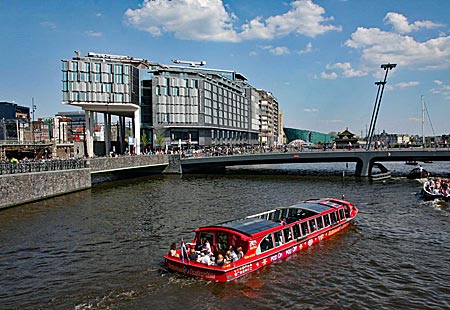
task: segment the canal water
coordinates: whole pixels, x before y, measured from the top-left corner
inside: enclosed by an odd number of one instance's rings
[[[418,181],[408,180],[403,176],[413,168],[402,163],[386,163],[387,167],[394,171],[394,178],[385,182],[372,183],[352,178],[354,167],[342,163],[244,167],[229,169],[226,175],[188,175],[155,176],[100,185],[88,190],[0,211],[0,309],[450,309],[450,209],[445,203],[423,202],[418,194],[421,185]],[[164,256],[172,242],[192,239],[192,230],[201,225],[212,224],[317,197],[342,197],[358,205],[360,212],[355,222],[348,229],[281,262],[276,263],[231,283],[212,283],[167,272],[162,266]],[[446,175],[450,170],[450,164],[424,164],[424,168],[435,174]]]

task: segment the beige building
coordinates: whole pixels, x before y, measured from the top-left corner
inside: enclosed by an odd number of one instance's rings
[[[279,115],[278,102],[276,98],[271,93],[264,90],[258,90],[260,98],[259,103],[260,113],[259,136],[259,140],[261,145],[269,146],[274,147],[278,145],[279,133]]]

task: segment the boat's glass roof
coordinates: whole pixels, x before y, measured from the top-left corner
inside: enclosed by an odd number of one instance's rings
[[[291,208],[296,208],[308,210],[314,212],[315,212],[318,214],[324,211],[331,209],[332,207],[328,205],[320,204],[316,203],[312,203],[304,202],[306,203],[302,203],[292,206],[288,207]]]
[[[219,224],[217,226],[228,228],[242,232],[242,233],[251,235],[265,230],[271,228],[279,226],[281,224],[270,221],[264,219],[256,218],[246,218]]]

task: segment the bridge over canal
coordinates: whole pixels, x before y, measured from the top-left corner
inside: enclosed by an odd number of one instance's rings
[[[373,166],[383,162],[404,161],[450,161],[450,149],[405,149],[403,150],[392,150],[374,151],[358,150],[317,151],[255,154],[227,156],[185,158],[180,161],[180,173],[205,173],[213,171],[219,172],[224,171],[227,166],[245,165],[309,163],[346,162],[356,162],[356,167],[355,176],[366,177],[371,176]]]

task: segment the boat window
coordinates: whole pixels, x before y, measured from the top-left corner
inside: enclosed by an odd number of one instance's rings
[[[277,246],[279,246],[283,244],[283,240],[282,233],[281,231],[274,232],[274,238],[276,247]]]
[[[211,233],[203,232],[200,234],[200,238],[203,240],[204,239],[208,239],[211,245],[212,244],[213,244],[214,239],[214,235]]]
[[[295,225],[291,228],[293,229],[294,238],[297,239],[301,237],[300,229],[300,225]]]
[[[267,251],[273,248],[274,247],[272,238],[272,234],[269,234],[262,240],[257,251],[257,254],[259,254],[263,252]]]
[[[326,214],[323,216],[325,227],[328,227],[330,225],[330,221],[329,216],[330,215]]]
[[[316,230],[317,228],[315,219],[311,219],[313,220],[309,220],[309,223],[311,232],[317,231]]]
[[[281,212],[281,218],[286,218],[288,213],[288,209],[283,209]]]
[[[221,232],[217,233],[217,242],[218,250],[222,251],[226,251],[227,249],[228,241],[228,237],[227,233],[226,233]]]
[[[292,217],[297,215],[297,213],[298,209],[294,209],[293,208],[289,209],[289,217]]]
[[[279,221],[280,217],[280,210],[276,210],[274,216],[273,220],[275,221]]]
[[[272,212],[268,214],[268,220],[274,220],[274,216],[275,212]]]
[[[334,213],[336,217],[337,221],[341,220],[339,219],[339,215],[337,211],[334,212]]]
[[[335,225],[337,222],[337,220],[335,212],[331,212],[333,213],[330,213],[331,221],[332,225]]]
[[[284,230],[283,228],[284,239],[286,243],[292,240],[292,236],[291,229],[289,228],[285,228]]]
[[[301,223],[301,227],[302,235],[304,236],[309,234],[309,231],[307,222],[303,222]]]
[[[317,220],[317,224],[318,230],[322,229],[324,227],[323,222],[323,221],[322,217],[319,217],[315,220]]]
[[[343,209],[339,209],[339,212],[341,220],[345,219],[344,213]]]

